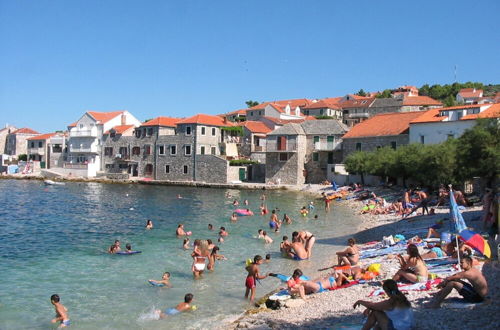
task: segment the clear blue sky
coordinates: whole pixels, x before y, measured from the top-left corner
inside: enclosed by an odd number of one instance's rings
[[[88,110],[128,109],[140,120],[157,116],[188,116],[199,112],[215,114],[243,108],[248,99],[260,101],[295,98],[317,98],[339,96],[359,90],[375,91],[407,84],[416,85],[453,82],[453,66],[458,65],[458,81],[478,81],[486,83],[500,83],[500,32],[500,1],[323,1],[207,1],[49,0],[0,0],[0,125],[10,123],[20,127],[28,126],[43,133],[64,128]]]

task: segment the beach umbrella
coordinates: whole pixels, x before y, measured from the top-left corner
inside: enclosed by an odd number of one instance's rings
[[[491,257],[491,250],[489,245],[487,241],[479,234],[474,232],[467,229],[466,229],[464,230],[463,230],[459,233],[460,239],[480,253],[489,258]]]
[[[455,198],[450,184],[450,194],[449,192],[450,198],[450,206],[449,208],[451,221],[450,222],[450,232],[453,233],[457,234],[461,232],[467,228],[466,224],[461,213],[458,208]]]

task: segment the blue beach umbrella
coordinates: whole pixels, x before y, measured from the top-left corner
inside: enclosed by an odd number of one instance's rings
[[[450,232],[453,233],[457,234],[461,232],[467,228],[467,227],[462,215],[459,210],[450,184],[450,208],[449,206],[451,220],[450,223]]]

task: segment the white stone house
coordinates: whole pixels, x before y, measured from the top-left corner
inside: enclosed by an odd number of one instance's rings
[[[102,112],[88,111],[77,121],[68,127],[69,134],[68,145],[68,159],[64,167],[69,170],[77,170],[83,175],[89,177],[95,177],[97,173],[103,170],[101,166],[102,139],[105,132],[118,125],[129,125],[140,126],[140,121],[127,111]]]
[[[67,157],[67,136],[63,133],[55,132],[40,135],[33,137],[27,139],[28,160],[40,163],[39,168],[46,168],[48,169],[58,167],[62,168]]]
[[[284,100],[269,102],[265,102],[256,106],[246,109],[246,120],[257,121],[264,117],[271,117],[289,120],[304,118],[301,109],[313,103],[313,100],[307,99],[294,99],[292,100]]]
[[[458,138],[468,129],[474,126],[477,118],[500,118],[500,104],[465,105],[443,108],[429,110],[410,122],[409,143],[435,144],[441,143],[450,138]]]
[[[477,104],[479,100],[483,97],[483,90],[474,88],[464,88],[466,89],[462,89],[457,93],[456,97],[456,101],[460,103],[467,104]]]

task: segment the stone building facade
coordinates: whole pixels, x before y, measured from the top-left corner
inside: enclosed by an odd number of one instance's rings
[[[11,132],[7,134],[6,140],[5,153],[12,156],[17,156],[28,153],[27,146],[27,140],[32,137],[41,134],[29,128],[21,128]]]

